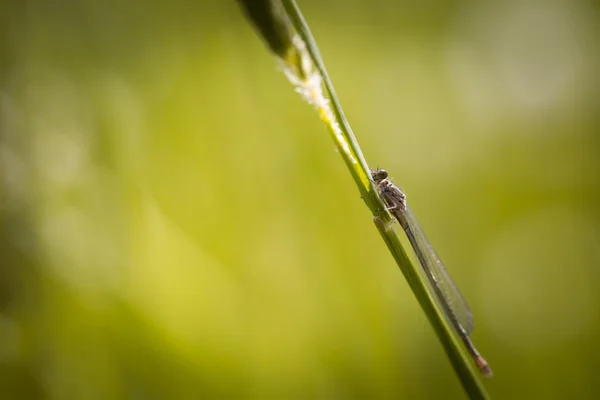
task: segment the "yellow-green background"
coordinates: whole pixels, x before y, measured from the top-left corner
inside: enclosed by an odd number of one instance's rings
[[[43,0],[4,0],[0,6],[0,399],[316,399],[461,398],[465,397],[443,350],[372,223],[370,215],[323,125],[278,71],[276,63],[233,1]],[[599,398],[600,394],[600,274],[600,89],[600,8],[587,0],[436,1],[306,1],[298,1],[315,35],[340,98],[370,165],[388,168],[394,181],[406,191],[411,205],[475,313],[474,342],[493,367],[496,376],[486,384],[492,397],[507,399]]]

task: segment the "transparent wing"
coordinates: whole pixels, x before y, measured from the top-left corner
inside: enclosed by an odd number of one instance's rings
[[[408,230],[404,228],[420,263],[431,284],[437,287],[442,298],[437,300],[445,302],[447,307],[446,311],[451,313],[454,318],[460,325],[468,336],[473,330],[473,316],[466,301],[449,275],[443,263],[428,241],[418,221],[407,205],[402,213],[405,218]]]

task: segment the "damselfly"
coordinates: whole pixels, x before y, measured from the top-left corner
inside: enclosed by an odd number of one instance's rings
[[[465,345],[470,355],[483,376],[488,377],[492,376],[492,371],[488,364],[475,347],[469,337],[473,329],[473,316],[466,301],[450,277],[443,263],[430,244],[414,215],[407,206],[405,194],[390,181],[386,170],[378,169],[372,172],[372,178],[377,185],[390,213],[395,217],[403,229],[423,270],[437,301],[453,327]]]

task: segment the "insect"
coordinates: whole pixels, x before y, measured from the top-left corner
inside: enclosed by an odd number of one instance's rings
[[[493,373],[488,363],[478,352],[469,337],[473,329],[473,316],[466,301],[449,275],[443,263],[427,239],[418,221],[407,205],[405,194],[388,179],[388,171],[381,169],[377,169],[371,172],[373,181],[377,184],[382,198],[388,207],[387,209],[401,225],[409,241],[434,294],[434,297],[446,316],[466,347],[468,352],[483,376],[491,377]]]

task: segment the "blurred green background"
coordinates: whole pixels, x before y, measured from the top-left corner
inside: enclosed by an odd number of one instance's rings
[[[310,399],[465,398],[441,346],[372,223],[370,215],[322,123],[311,108],[298,97],[234,1],[4,0],[0,8],[0,399]],[[409,202],[475,313],[474,342],[497,374],[486,383],[492,398],[600,398],[600,291],[600,84],[600,7],[587,0],[436,1],[298,1],[315,35],[344,108],[370,165],[388,169],[395,182],[407,192]]]

